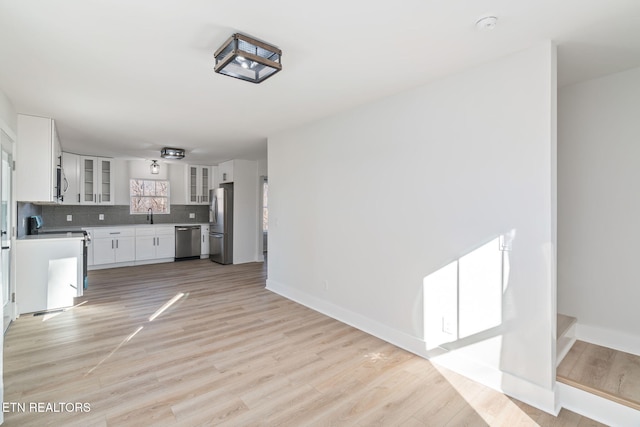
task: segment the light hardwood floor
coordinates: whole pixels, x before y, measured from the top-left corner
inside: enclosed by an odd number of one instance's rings
[[[640,356],[627,353],[577,340],[557,370],[557,379],[561,382],[609,399],[640,411]]]
[[[21,316],[5,335],[4,386],[6,403],[25,404],[25,413],[17,409],[5,413],[5,426],[148,426],[152,425],[305,426],[532,426],[599,426],[593,421],[566,410],[557,418],[523,404],[353,328],[264,290],[266,271],[261,263],[221,266],[205,260],[191,261],[90,272],[90,287],[76,308],[51,316]],[[29,412],[30,402],[76,402],[89,404],[90,412]]]

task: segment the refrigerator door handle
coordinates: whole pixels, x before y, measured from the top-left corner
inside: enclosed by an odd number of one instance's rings
[[[217,224],[218,222],[218,200],[217,195],[214,199],[214,223]]]

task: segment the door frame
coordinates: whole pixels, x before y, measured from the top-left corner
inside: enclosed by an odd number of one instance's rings
[[[10,242],[11,248],[9,260],[9,301],[7,305],[8,313],[4,313],[4,305],[0,306],[0,310],[3,320],[6,314],[10,323],[14,321],[17,317],[17,312],[15,300],[13,297],[16,291],[15,268],[16,270],[15,253],[17,218],[17,204],[15,198],[15,159],[16,135],[4,121],[0,118],[0,131],[7,135],[11,141],[5,141],[0,135],[2,145],[11,155],[12,162],[10,166],[11,180],[9,203],[8,207],[10,218],[9,230],[10,234]],[[3,335],[8,326],[3,325]],[[1,346],[3,341],[0,341]]]

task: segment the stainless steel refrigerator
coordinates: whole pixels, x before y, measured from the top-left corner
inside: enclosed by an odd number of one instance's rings
[[[233,264],[233,184],[221,184],[219,189],[210,190],[210,203],[209,212],[210,232],[209,236],[210,248],[210,260],[222,264]]]

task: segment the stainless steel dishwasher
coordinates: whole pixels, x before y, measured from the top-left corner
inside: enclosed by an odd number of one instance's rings
[[[201,254],[201,226],[175,226],[175,260],[195,259],[199,259]]]

